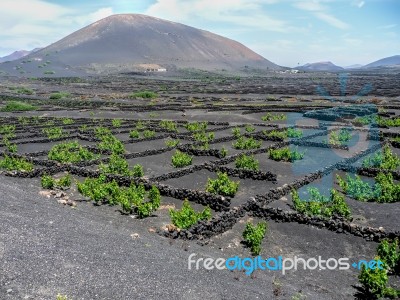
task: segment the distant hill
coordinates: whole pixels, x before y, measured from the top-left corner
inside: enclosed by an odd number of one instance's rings
[[[387,57],[376,61],[366,65],[361,68],[367,69],[369,68],[388,67],[392,67],[399,66],[400,68],[400,55],[394,55],[396,56]]]
[[[21,51],[16,51],[6,56],[2,57],[0,57],[0,63],[2,62],[9,61],[13,61],[21,58],[26,56],[27,55],[31,53],[31,51],[23,50],[19,50]]]
[[[17,60],[26,56],[32,53],[39,51],[42,48],[36,48],[30,51],[24,50],[22,50],[16,51],[6,56],[2,57],[0,57],[0,63],[8,61],[12,61]]]
[[[354,65],[346,66],[345,65],[344,69],[357,69],[363,67],[363,65],[359,64],[352,64]]]
[[[304,71],[321,71],[332,72],[341,71],[345,69],[341,67],[334,64],[333,63],[328,61],[329,62],[323,62],[309,63],[302,66],[295,68]]]
[[[56,74],[66,71],[81,71],[93,73],[121,72],[147,70],[171,70],[179,68],[192,68],[211,71],[218,70],[234,71],[253,68],[265,70],[276,70],[281,68],[238,42],[209,32],[181,24],[139,14],[124,14],[111,16],[96,22],[29,56],[36,64],[24,64],[23,69],[17,68],[19,72],[42,72],[46,70],[54,70]],[[42,64],[42,68],[38,68],[38,64]]]

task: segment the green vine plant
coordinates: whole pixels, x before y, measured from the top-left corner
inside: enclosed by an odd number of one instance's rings
[[[349,207],[345,201],[344,196],[334,189],[331,189],[329,197],[321,195],[317,188],[309,188],[308,191],[310,195],[310,200],[304,200],[300,199],[298,192],[293,189],[291,193],[293,204],[294,209],[299,212],[311,216],[317,216],[327,218],[329,218],[335,215],[350,219],[351,215],[351,212]]]
[[[193,157],[185,153],[178,150],[176,150],[171,159],[172,161],[172,165],[176,168],[180,168],[191,165],[192,163]]]
[[[139,164],[134,165],[132,170],[129,169],[129,165],[126,159],[116,154],[112,154],[107,164],[101,163],[99,169],[100,167],[101,172],[105,174],[113,174],[125,176],[141,177],[145,176],[144,175],[143,167]]]
[[[51,190],[54,189],[66,189],[71,187],[72,182],[70,174],[66,174],[66,175],[58,179],[56,179],[49,175],[43,175],[41,178],[41,184],[42,188]]]
[[[232,143],[232,147],[236,149],[243,150],[257,149],[261,147],[262,143],[262,141],[258,141],[254,138],[252,137],[246,138],[242,136],[240,136],[236,141]]]
[[[284,114],[280,114],[274,115],[268,112],[267,114],[261,117],[261,120],[264,121],[273,121],[286,120],[287,118],[288,117]]]
[[[165,140],[165,145],[170,148],[174,148],[178,146],[180,144],[180,140],[178,139],[173,139],[169,138]]]
[[[344,179],[338,175],[336,177],[339,185],[344,193],[357,200],[362,201],[366,201],[382,203],[388,203],[400,201],[400,184],[395,184],[392,173],[386,173],[380,172],[375,178],[375,182],[374,186],[369,183],[364,181],[357,175],[354,176],[354,178],[348,174],[346,175],[345,179]]]
[[[259,169],[259,161],[253,157],[255,156],[253,155],[248,155],[242,154],[238,156],[235,161],[235,167],[239,169],[249,170],[258,171]]]
[[[368,299],[379,299],[383,298],[388,299],[398,299],[400,296],[400,290],[394,288],[389,285],[389,276],[400,276],[400,252],[398,239],[393,240],[395,241],[384,240],[380,243],[377,249],[377,255],[375,258],[376,261],[381,260],[383,268],[375,267],[377,268],[368,268],[363,264],[358,278],[364,290],[364,296]]]
[[[28,162],[25,158],[21,158],[5,155],[3,159],[1,160],[0,161],[0,169],[3,169],[9,171],[14,171],[29,172],[33,170],[34,168],[32,163]]]
[[[343,128],[338,131],[337,133],[336,131],[330,133],[328,143],[334,145],[343,145],[347,143],[351,139],[352,135],[350,130],[346,128]]]
[[[207,206],[204,210],[200,212],[196,212],[191,206],[188,200],[186,198],[183,202],[182,208],[179,210],[173,209],[169,209],[169,213],[171,218],[171,222],[177,227],[181,229],[187,229],[191,227],[199,221],[202,220],[211,220],[211,209]]]
[[[300,160],[304,158],[305,152],[299,152],[296,146],[296,148],[292,150],[288,147],[283,147],[285,148],[274,149],[270,149],[268,153],[270,159],[277,161],[280,161],[293,162],[297,160]]]
[[[119,119],[113,119],[112,122],[112,126],[115,128],[120,128],[122,126],[123,120]]]
[[[159,190],[154,185],[147,193],[143,185],[136,185],[133,183],[127,188],[120,187],[116,181],[107,182],[105,174],[101,174],[98,178],[86,178],[84,182],[77,182],[78,190],[82,195],[89,198],[97,203],[100,202],[112,205],[120,204],[123,211],[127,213],[135,213],[140,218],[144,218],[149,216],[160,207],[161,197]]]
[[[165,120],[161,120],[159,124],[161,128],[162,128],[168,131],[173,132],[178,132],[178,126],[176,122],[174,121]]]
[[[400,158],[394,153],[392,151],[389,145],[385,145],[382,150],[378,152],[363,160],[362,165],[363,167],[368,168],[379,168],[391,170],[396,170],[399,166],[400,168]]]
[[[208,126],[207,122],[194,122],[190,123],[185,124],[185,128],[189,131],[193,132],[198,131],[202,131],[206,130]]]
[[[100,150],[109,150],[114,154],[124,154],[126,150],[123,143],[113,135],[111,134],[105,134],[100,137],[101,142],[97,145]]]
[[[259,255],[261,251],[261,245],[262,241],[264,238],[268,227],[266,222],[262,221],[255,225],[253,225],[249,222],[247,223],[242,235],[246,244],[250,247],[252,254],[255,256]]]
[[[17,153],[18,149],[17,145],[15,143],[11,143],[9,139],[5,136],[3,138],[3,143],[6,148],[6,150],[10,153]]]
[[[48,158],[62,163],[75,163],[83,161],[88,161],[97,159],[99,156],[82,147],[77,141],[72,142],[66,142],[55,145],[51,148],[48,154]]]
[[[216,194],[224,196],[228,196],[232,197],[237,193],[239,186],[239,181],[236,182],[229,179],[227,173],[217,172],[217,178],[215,179],[208,178],[207,184],[206,187],[206,191],[212,194]]]
[[[64,137],[68,136],[66,135],[68,134],[64,133],[63,129],[59,127],[52,127],[48,128],[44,128],[42,131],[44,135],[45,134],[49,139],[58,139]]]

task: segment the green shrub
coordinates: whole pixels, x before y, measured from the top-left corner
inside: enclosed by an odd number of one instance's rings
[[[131,171],[129,168],[129,165],[126,159],[116,154],[112,154],[108,163],[106,164],[101,163],[100,165],[100,169],[102,173],[107,174],[113,174],[125,176],[141,177],[145,175],[144,174],[143,167],[139,164],[134,165]]]
[[[349,141],[351,141],[350,140],[352,136],[350,130],[346,129],[347,128],[343,128],[338,132],[331,132],[330,136],[329,137],[329,144],[336,145],[342,145]]]
[[[120,204],[123,210],[128,213],[136,213],[139,218],[144,218],[150,216],[155,211],[159,208],[161,202],[161,198],[159,190],[153,185],[149,192],[146,192],[143,185],[137,185],[132,184],[129,188],[125,189],[120,189],[115,197],[115,202]],[[147,195],[148,201],[144,201]]]
[[[287,118],[288,117],[284,114],[281,114],[273,115],[270,113],[268,113],[260,118],[262,119],[260,120],[265,121],[273,121],[286,120]]]
[[[83,161],[88,161],[93,160],[98,158],[99,156],[82,147],[77,141],[72,142],[66,142],[53,146],[48,154],[48,158],[62,163],[75,163]]]
[[[63,118],[62,121],[63,124],[66,125],[70,125],[75,123],[75,121],[73,119],[69,118]]]
[[[3,143],[9,153],[17,153],[18,149],[17,145],[10,142],[8,138],[6,136],[4,137],[3,138]]]
[[[179,145],[180,144],[180,140],[179,139],[173,140],[175,139],[168,139],[164,141],[166,142],[165,143],[167,147],[175,147]]]
[[[43,175],[41,178],[41,182],[42,188],[47,189],[53,189],[57,188],[62,189],[68,188],[70,187],[72,183],[71,176],[68,174],[58,179],[55,179],[51,176],[47,175]]]
[[[197,131],[202,131],[206,130],[208,126],[207,122],[194,122],[190,123],[190,122],[186,124],[185,127],[187,130],[192,132]]]
[[[11,138],[15,137],[15,133],[16,127],[15,125],[1,125],[0,128],[0,134],[5,136],[7,138]]]
[[[381,172],[375,178],[376,183],[373,186],[368,183],[363,181],[357,174],[354,179],[347,174],[346,179],[342,179],[339,175],[337,175],[338,185],[342,188],[343,192],[357,200],[364,201],[375,201],[381,203],[388,203],[393,202],[400,201],[400,184],[395,184],[394,181],[393,176],[390,172],[386,174]]]
[[[146,128],[146,126],[144,122],[142,121],[138,121],[136,125],[136,129],[138,130],[142,130]]]
[[[236,182],[229,179],[227,173],[218,172],[217,174],[217,178],[216,179],[212,179],[208,178],[208,179],[206,187],[206,191],[210,193],[215,194],[226,196],[230,196],[232,197],[235,195],[238,190],[239,186],[239,181]]]
[[[95,134],[96,138],[100,139],[104,136],[110,135],[112,134],[110,130],[111,129],[109,129],[105,127],[96,127],[95,130]]]
[[[382,240],[377,249],[377,256],[375,258],[376,261],[380,260],[383,267],[382,269],[377,266],[376,268],[368,268],[364,265],[362,265],[362,269],[358,278],[363,287],[365,297],[369,299],[387,298],[392,299],[398,299],[400,296],[400,290],[397,290],[389,286],[389,275],[400,275],[400,251],[398,242],[398,238],[393,241],[387,240]]]
[[[113,119],[112,122],[112,126],[116,128],[122,127],[121,126],[123,121],[120,119]]]
[[[380,258],[385,264],[388,270],[392,273],[400,273],[400,254],[399,241],[400,240],[396,239],[392,242],[390,240],[384,239],[386,240],[381,241],[377,249],[377,253]]]
[[[192,135],[192,136],[195,140],[196,141],[200,142],[207,143],[211,141],[215,138],[215,134],[214,132],[210,132],[208,135],[203,131],[201,132],[197,132]]]
[[[158,94],[154,92],[150,91],[138,91],[140,92],[133,93],[129,95],[129,98],[135,98],[133,99],[140,98],[149,99],[153,99],[158,97]]]
[[[305,152],[299,152],[296,147],[296,149],[292,150],[288,147],[283,147],[285,148],[275,149],[270,149],[268,153],[269,154],[269,158],[276,161],[287,161],[294,162],[294,161],[303,159]]]
[[[250,125],[246,125],[245,127],[245,131],[249,133],[251,133],[255,131],[256,129],[254,126]]]
[[[362,265],[362,269],[359,276],[359,280],[363,287],[366,292],[371,296],[376,299],[386,297],[387,291],[387,287],[388,279],[387,270],[383,269],[376,268],[374,269],[366,268],[365,265]]]
[[[38,109],[34,106],[27,103],[16,101],[10,101],[6,103],[6,105],[0,110],[4,112],[24,111],[30,111]]]
[[[64,135],[63,129],[59,127],[49,127],[51,128],[46,128],[42,129],[42,132],[50,139],[56,139],[61,138],[67,136],[66,132]]]
[[[268,138],[277,139],[283,140],[287,138],[288,135],[286,131],[278,130],[274,130],[270,131],[262,130],[263,134]]]
[[[367,125],[373,123],[377,123],[378,119],[377,115],[375,114],[371,115],[369,115],[361,117],[358,117],[354,119],[355,124],[356,123],[359,123],[363,125]]]
[[[384,118],[378,117],[377,124],[378,122],[379,126],[386,127],[399,127],[400,125],[400,119],[399,117],[392,119],[388,118]]]
[[[207,220],[211,219],[211,210],[208,206],[201,212],[196,212],[191,206],[187,199],[185,199],[182,206],[181,210],[170,209],[169,212],[171,219],[172,223],[176,226],[181,229],[187,229],[201,220]]]
[[[99,150],[109,150],[114,154],[120,154],[118,155],[125,153],[125,148],[123,143],[113,135],[109,134],[110,135],[104,135],[100,137],[101,141],[98,145]]]
[[[160,121],[160,127],[172,132],[178,132],[178,126],[176,122],[174,121],[173,121],[164,120]]]
[[[18,94],[33,95],[34,91],[31,89],[24,87],[20,87],[22,88],[18,88],[16,91]]]
[[[114,180],[111,182],[106,182],[106,178],[104,173],[97,178],[87,178],[82,182],[77,182],[78,191],[84,196],[89,198],[97,203],[101,201],[106,202],[110,204],[115,204],[115,197],[119,191],[119,187],[116,181]]]
[[[248,222],[242,235],[246,243],[250,248],[252,253],[255,257],[257,254],[258,256],[261,251],[261,244],[263,239],[264,239],[267,229],[267,223],[265,222],[260,222],[256,225],[253,225],[249,222]]]
[[[290,127],[288,128],[287,129],[287,136],[290,138],[301,138],[303,135],[303,131],[300,129],[298,129]]]
[[[351,218],[351,213],[350,209],[345,201],[344,197],[335,190],[331,189],[329,198],[322,195],[319,192],[316,188],[309,188],[308,190],[311,196],[311,198],[307,201],[300,199],[297,191],[295,189],[291,192],[294,209],[299,212],[307,215],[325,217],[329,218],[335,214],[341,216],[345,218]]]
[[[57,100],[70,97],[71,95],[70,93],[66,92],[56,92],[51,94],[50,93],[49,99],[56,100]]]
[[[27,161],[26,159],[22,158],[12,157],[7,155],[6,154],[2,160],[0,160],[0,169],[4,169],[8,171],[25,171],[29,172],[33,170],[33,164]]]
[[[383,151],[379,151],[373,155],[367,158],[362,162],[362,166],[367,168],[370,167],[375,168],[379,168],[391,170],[396,170],[400,165],[400,159],[397,155],[393,153],[388,144],[383,147]]]
[[[140,136],[140,134],[138,130],[131,130],[129,134],[130,138],[139,138]]]
[[[151,138],[155,136],[155,131],[150,130],[147,130],[143,131],[143,137],[146,138]]]
[[[232,143],[232,147],[236,149],[244,150],[257,149],[261,147],[262,143],[262,141],[258,141],[252,137],[248,138],[246,138],[242,136],[240,136],[236,141]]]
[[[232,133],[235,138],[239,138],[241,135],[241,129],[238,127],[236,127],[232,129]]]
[[[259,161],[256,159],[255,159],[253,155],[249,156],[244,154],[242,154],[236,158],[235,163],[235,167],[239,169],[244,169],[257,171],[259,168]]]
[[[228,154],[228,150],[224,147],[222,147],[219,152],[222,158],[223,156],[223,158],[226,157]]]
[[[144,176],[144,172],[143,167],[139,164],[135,164],[133,167],[132,172],[132,176],[135,177],[142,177]]]
[[[175,168],[179,168],[191,165],[193,157],[185,153],[178,150],[177,149],[175,153],[172,157],[172,164]]]

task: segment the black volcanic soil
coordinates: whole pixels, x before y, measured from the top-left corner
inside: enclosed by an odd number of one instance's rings
[[[250,256],[249,249],[242,244],[242,233],[246,222],[252,220],[249,213],[235,218],[234,226],[208,237],[205,229],[201,229],[201,234],[206,234],[199,240],[186,240],[162,236],[157,231],[164,232],[166,224],[171,223],[168,210],[182,205],[183,197],[163,195],[161,207],[150,218],[139,220],[133,215],[122,214],[119,206],[95,205],[77,192],[75,182],[65,195],[76,202],[75,208],[57,202],[58,198],[41,189],[39,176],[32,174],[33,178],[19,178],[0,175],[0,299],[54,299],[59,292],[73,299],[324,299],[354,299],[358,291],[358,270],[334,271],[293,271],[283,275],[278,272],[257,270],[251,277],[239,271],[188,270],[187,261],[189,255],[196,252],[199,257],[213,257]],[[334,95],[338,93],[338,78],[333,75],[313,74],[318,80],[303,73],[296,77],[283,74],[262,78],[200,78],[180,80],[176,78],[146,78],[134,76],[101,77],[97,78],[19,79],[0,76],[0,109],[9,100],[26,101],[37,106],[39,110],[26,112],[0,112],[0,126],[14,123],[17,127],[16,136],[12,141],[18,145],[19,153],[36,153],[40,164],[45,164],[48,159],[40,151],[49,150],[56,142],[43,139],[42,130],[50,120],[74,134],[81,144],[95,147],[97,143],[90,133],[78,135],[81,125],[110,127],[126,144],[127,156],[139,153],[140,157],[128,157],[129,166],[141,163],[145,170],[145,179],[156,185],[167,184],[178,190],[189,189],[200,193],[205,190],[206,178],[216,176],[216,171],[208,171],[204,167],[217,163],[234,170],[234,159],[225,162],[213,152],[194,154],[194,164],[201,169],[177,175],[171,164],[171,156],[174,150],[165,150],[165,138],[135,142],[128,139],[128,133],[119,131],[134,129],[137,120],[145,120],[159,135],[166,134],[179,139],[184,146],[193,142],[181,123],[179,134],[163,132],[159,125],[159,120],[168,119],[181,122],[206,121],[216,122],[208,126],[209,132],[215,131],[217,139],[231,139],[233,126],[251,124],[259,131],[290,126],[312,126],[323,125],[321,121],[302,117],[302,112],[311,109],[366,102],[379,103],[379,108],[399,114],[399,94],[396,75],[349,76],[349,94],[360,89],[367,82],[374,81],[376,87],[368,96],[339,98],[346,102],[332,103],[317,94],[313,89],[321,83]],[[269,219],[267,235],[263,241],[261,255],[266,258],[275,256],[292,257],[296,255],[306,258],[321,256],[328,258],[348,257],[352,261],[374,258],[377,243],[352,234],[346,234],[295,222],[282,223]],[[260,170],[277,175],[277,182],[229,176],[240,181],[239,191],[227,208],[229,212],[279,187],[283,187],[311,173],[355,155],[355,150],[337,150],[321,147],[298,146],[300,151],[307,150],[303,161],[298,163],[273,162],[262,150],[250,150],[260,162]],[[351,222],[363,226],[382,227],[389,232],[399,232],[399,202],[391,204],[363,203],[346,197],[354,218]],[[280,208],[282,212],[292,211],[290,195],[286,195],[263,206]],[[146,89],[159,92],[160,96],[153,100],[127,98],[128,93]],[[231,149],[232,140],[221,140],[210,144],[210,149],[229,148],[228,157],[245,151]],[[267,112],[287,115],[289,120],[265,122],[260,119]],[[305,185],[299,191],[306,190],[310,186],[321,186],[325,178],[333,178],[339,172],[335,169],[321,179]],[[49,100],[50,93],[67,90],[71,95],[62,100]],[[124,118],[123,127],[119,129],[112,127],[111,122],[113,118]],[[22,125],[20,117],[37,117],[37,123]],[[32,88],[34,95],[17,94],[17,87]],[[305,136],[323,132],[319,127],[304,129]],[[74,118],[75,123],[67,127],[61,123],[64,117]],[[198,211],[206,207],[189,197],[192,206]],[[313,138],[304,137],[305,141],[324,141],[326,135]],[[89,162],[83,169],[90,172],[99,166]],[[171,175],[158,182],[152,182],[152,176]],[[82,173],[73,175],[74,180],[82,181],[87,176]],[[263,147],[275,146],[277,141],[263,141]],[[381,131],[399,134],[399,128],[388,128]],[[337,126],[349,126],[348,122],[337,119]],[[221,212],[212,208],[212,216],[219,217]],[[46,166],[37,164],[36,169],[50,170]],[[377,142],[370,142],[366,147],[373,147]],[[400,153],[393,143],[393,152]],[[6,151],[1,147],[1,156]],[[356,167],[359,162],[350,162]]]

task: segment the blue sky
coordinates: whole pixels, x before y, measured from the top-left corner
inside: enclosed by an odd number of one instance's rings
[[[311,62],[324,61],[331,61],[337,65],[346,66],[354,64],[365,64],[384,57],[400,54],[400,1],[394,0],[270,0],[147,0],[140,1],[130,0],[0,0],[0,57],[22,48],[27,50],[48,45],[81,28],[99,19],[118,13],[141,13],[181,23],[203,29],[237,40],[268,59],[280,65],[293,67]]]

